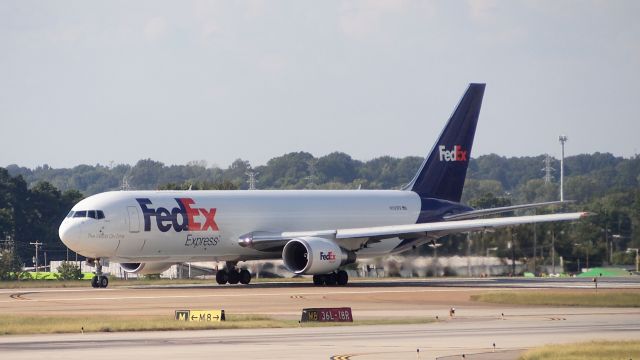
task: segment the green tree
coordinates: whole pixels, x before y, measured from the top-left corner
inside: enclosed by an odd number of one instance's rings
[[[357,177],[357,169],[360,164],[345,153],[339,152],[334,152],[318,159],[315,166],[322,182],[329,182],[350,183]]]
[[[62,261],[60,265],[57,269],[59,276],[57,277],[61,280],[79,280],[83,278],[83,275],[79,266],[72,262]]]
[[[263,189],[275,188],[279,189],[303,188],[311,181],[306,178],[310,176],[310,170],[315,161],[314,157],[310,153],[302,152],[292,152],[269,160],[265,166],[260,166],[255,169],[258,173],[259,187]],[[316,183],[319,179],[311,179]]]
[[[0,280],[15,280],[20,278],[20,274],[22,271],[22,264],[16,252],[11,249],[4,249],[0,251]]]
[[[462,202],[470,204],[475,200],[476,204],[470,206],[480,206],[475,199],[491,194],[491,196],[495,197],[494,193],[495,194],[501,195],[505,193],[502,185],[499,181],[495,180],[467,179],[463,191],[462,198]],[[489,205],[485,205],[484,204],[485,208]]]
[[[129,175],[130,185],[138,189],[155,190],[158,186],[160,182],[160,178],[162,175],[164,165],[162,162],[154,161],[150,159],[145,159],[137,162],[137,163],[131,170]]]
[[[249,161],[244,160],[240,159],[236,159],[223,174],[223,180],[233,183],[239,188],[246,188],[246,173],[251,170],[251,166]]]
[[[520,186],[517,192],[522,201],[526,203],[540,202],[553,201],[558,199],[559,195],[559,187],[553,183],[547,183],[542,179],[532,179],[525,182],[524,185]]]
[[[227,180],[220,182],[194,182],[192,183],[187,181],[181,184],[170,183],[159,186],[159,190],[218,190],[237,190],[238,188],[235,184]]]
[[[511,204],[510,199],[503,197],[497,197],[492,193],[485,193],[480,196],[469,201],[469,205],[477,209],[486,209],[500,207],[510,206]]]

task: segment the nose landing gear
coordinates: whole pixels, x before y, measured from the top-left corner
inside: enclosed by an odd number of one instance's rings
[[[96,267],[95,276],[92,278],[91,285],[94,288],[107,288],[109,281],[107,276],[102,274],[102,265],[100,259],[95,259],[94,262]]]

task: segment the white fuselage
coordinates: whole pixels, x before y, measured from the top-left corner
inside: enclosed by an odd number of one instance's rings
[[[237,239],[244,234],[259,232],[272,233],[342,229],[394,225],[414,224],[418,218],[421,206],[419,195],[411,191],[387,190],[290,190],[257,190],[253,191],[126,191],[101,193],[83,200],[73,207],[72,212],[100,210],[105,214],[103,219],[81,216],[66,217],[60,228],[60,237],[69,248],[89,258],[109,258],[116,262],[148,262],[233,261],[281,257],[279,253],[268,253],[240,246]],[[358,252],[359,257],[377,256],[392,251],[400,239],[387,239],[382,242],[377,242]]]

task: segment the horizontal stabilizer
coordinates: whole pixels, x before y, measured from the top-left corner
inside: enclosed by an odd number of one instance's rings
[[[537,203],[525,204],[502,207],[475,210],[467,212],[460,213],[444,216],[443,219],[449,221],[453,220],[457,220],[472,219],[484,216],[492,215],[518,210],[537,208],[542,207],[572,203],[575,201],[569,200],[562,201],[556,201]]]

